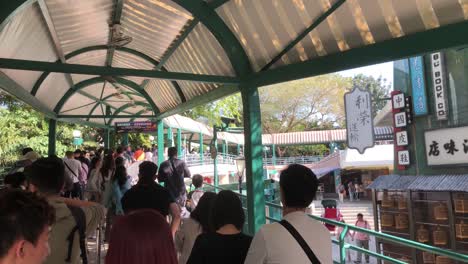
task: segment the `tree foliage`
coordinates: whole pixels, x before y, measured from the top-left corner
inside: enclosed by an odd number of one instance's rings
[[[4,166],[10,164],[19,158],[22,147],[32,147],[36,152],[42,156],[47,155],[48,149],[48,121],[44,116],[33,109],[29,106],[17,100],[8,94],[0,91],[0,166]],[[81,147],[96,147],[96,143],[97,131],[92,128],[75,124],[61,123],[57,123],[56,146],[57,155],[63,156],[66,150],[73,150],[73,130],[79,130],[83,133],[84,141],[88,144]]]
[[[236,119],[236,123],[242,123],[242,103],[240,94],[235,94],[216,101],[203,105],[198,106],[194,108],[183,113],[186,116],[196,120],[205,119],[210,126],[215,125],[222,125],[221,117],[224,116]]]
[[[372,98],[373,116],[375,117],[378,112],[383,109],[387,102],[385,98],[389,97],[390,88],[390,84],[388,84],[386,79],[380,77],[376,79],[372,76],[368,76],[361,74],[357,74],[359,75],[354,76],[352,80],[352,88],[361,88],[359,89],[370,91]]]

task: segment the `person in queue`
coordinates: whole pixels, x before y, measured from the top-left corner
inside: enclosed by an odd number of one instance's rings
[[[283,205],[283,220],[279,223],[268,224],[263,226],[254,237],[245,262],[247,264],[272,263],[291,263],[291,259],[296,263],[333,263],[332,258],[332,246],[329,232],[322,223],[312,219],[305,213],[307,208],[314,199],[319,183],[316,176],[311,169],[299,164],[292,164],[280,173],[280,191],[281,201]],[[303,248],[299,242],[301,239],[306,243]]]
[[[1,236],[0,251],[0,264],[39,264],[43,263],[49,254],[49,234],[55,218],[55,211],[53,207],[49,205],[45,198],[40,197],[35,194],[21,190],[9,189],[0,191],[0,232]]]
[[[4,183],[7,188],[19,189],[26,190],[27,186],[27,181],[24,172],[17,172],[10,174],[6,175],[4,179]]]
[[[177,158],[178,153],[176,147],[170,147],[168,150],[168,155],[169,159],[161,163],[158,174],[158,182],[164,182],[169,191],[181,209],[184,209],[186,205],[187,196],[184,178],[190,178],[191,174],[185,162]]]
[[[195,209],[200,199],[204,194],[204,192],[202,188],[203,186],[203,176],[199,174],[195,174],[192,178],[192,184],[195,188],[195,190],[191,191],[187,196],[187,207],[191,213]]]
[[[213,263],[236,264],[244,263],[245,258],[251,242],[252,238],[241,231],[245,221],[245,217],[241,202],[239,198],[234,192],[227,190],[223,190],[217,194],[213,202],[211,213],[212,228],[215,232],[202,233],[196,239],[189,258],[187,264],[209,264]]]
[[[112,229],[110,238],[109,247],[106,257],[106,263],[113,264],[127,264],[131,263],[140,264],[158,263],[163,264],[177,264],[177,256],[171,234],[170,228],[164,217],[160,213],[155,210],[149,209],[139,209],[132,212],[124,216],[117,218]]]
[[[96,230],[97,226],[102,220],[104,216],[104,208],[99,204],[91,202],[61,197],[59,195],[63,188],[65,180],[64,169],[64,164],[61,159],[54,157],[40,158],[30,166],[26,173],[29,183],[28,187],[30,191],[46,197],[47,201],[55,210],[55,222],[52,226],[49,240],[51,253],[47,258],[45,264],[69,263],[73,264],[85,262],[87,256],[85,242],[86,237]],[[74,238],[71,240],[67,239],[70,237]]]
[[[164,216],[167,217],[169,214],[171,217],[171,231],[174,237],[181,221],[180,214],[180,209],[167,189],[155,182],[157,175],[158,166],[152,162],[148,161],[144,161],[139,166],[139,179],[138,183],[125,193],[121,201],[123,210],[125,214],[131,213],[132,211],[140,209],[152,209],[156,210]]]
[[[180,253],[179,260],[179,264],[183,264],[187,263],[188,258],[190,255],[194,244],[196,239],[200,234],[204,233],[208,233],[212,231],[210,224],[210,212],[212,203],[217,195],[212,192],[205,192],[199,200],[198,205],[192,212],[190,215],[190,217],[183,220],[179,230],[177,232],[175,238],[175,243],[177,251]]]

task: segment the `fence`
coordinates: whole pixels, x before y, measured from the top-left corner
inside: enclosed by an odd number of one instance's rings
[[[453,260],[460,261],[464,263],[468,263],[468,255],[466,255],[440,248],[431,246],[414,241],[371,230],[365,229],[339,222],[312,215],[308,215],[312,218],[318,221],[336,226],[342,228],[343,230],[340,234],[338,239],[333,238],[331,243],[338,245],[340,254],[338,261],[334,261],[335,264],[346,264],[346,251],[351,250],[369,255],[376,258],[376,259],[386,261],[386,263],[406,264],[408,262],[384,255],[378,252],[367,250],[345,242],[344,240],[346,233],[352,230],[367,234],[376,238],[400,245],[405,246],[438,255],[445,256]],[[279,216],[281,215],[282,206],[277,204],[266,202],[265,204],[265,208],[268,213],[267,217],[266,217],[269,222],[277,222],[281,220]],[[246,200],[247,196],[242,194],[238,194],[243,204],[244,211],[247,212]],[[216,193],[218,190],[222,190],[225,188],[218,187],[208,184],[206,184],[210,190],[214,190]],[[244,231],[248,230],[247,226],[244,226]]]

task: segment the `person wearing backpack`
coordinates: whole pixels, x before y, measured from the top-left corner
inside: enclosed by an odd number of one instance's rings
[[[49,241],[50,250],[51,254],[46,258],[45,264],[69,263],[74,264],[82,263],[87,264],[86,237],[92,234],[92,233],[102,221],[104,216],[104,208],[99,204],[92,202],[60,197],[65,181],[65,167],[64,163],[61,159],[54,157],[40,158],[30,166],[26,173],[29,183],[29,190],[39,194],[46,198],[48,202],[55,210],[55,222],[52,226]]]
[[[184,178],[190,178],[191,174],[185,162],[177,158],[178,153],[176,147],[170,147],[168,150],[168,155],[169,159],[161,163],[159,168],[158,175],[158,182],[164,182],[165,186],[169,191],[174,198],[176,202],[183,211],[185,208],[187,197],[186,189],[184,181]]]

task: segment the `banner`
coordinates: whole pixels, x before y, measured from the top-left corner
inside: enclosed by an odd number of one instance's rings
[[[424,64],[423,57],[419,56],[420,57],[414,57],[409,59],[410,63],[410,71],[411,77],[413,109],[415,115],[418,116],[427,115],[428,113],[427,98],[425,80],[424,68]]]
[[[117,133],[138,132],[152,132],[157,131],[157,127],[155,122],[149,121],[138,121],[134,122],[116,122],[115,124]]]
[[[347,142],[348,148],[358,150],[359,153],[363,154],[367,148],[370,148],[374,146],[374,132],[372,112],[372,104],[370,92],[355,88],[350,92],[346,93],[344,96],[347,133]]]

